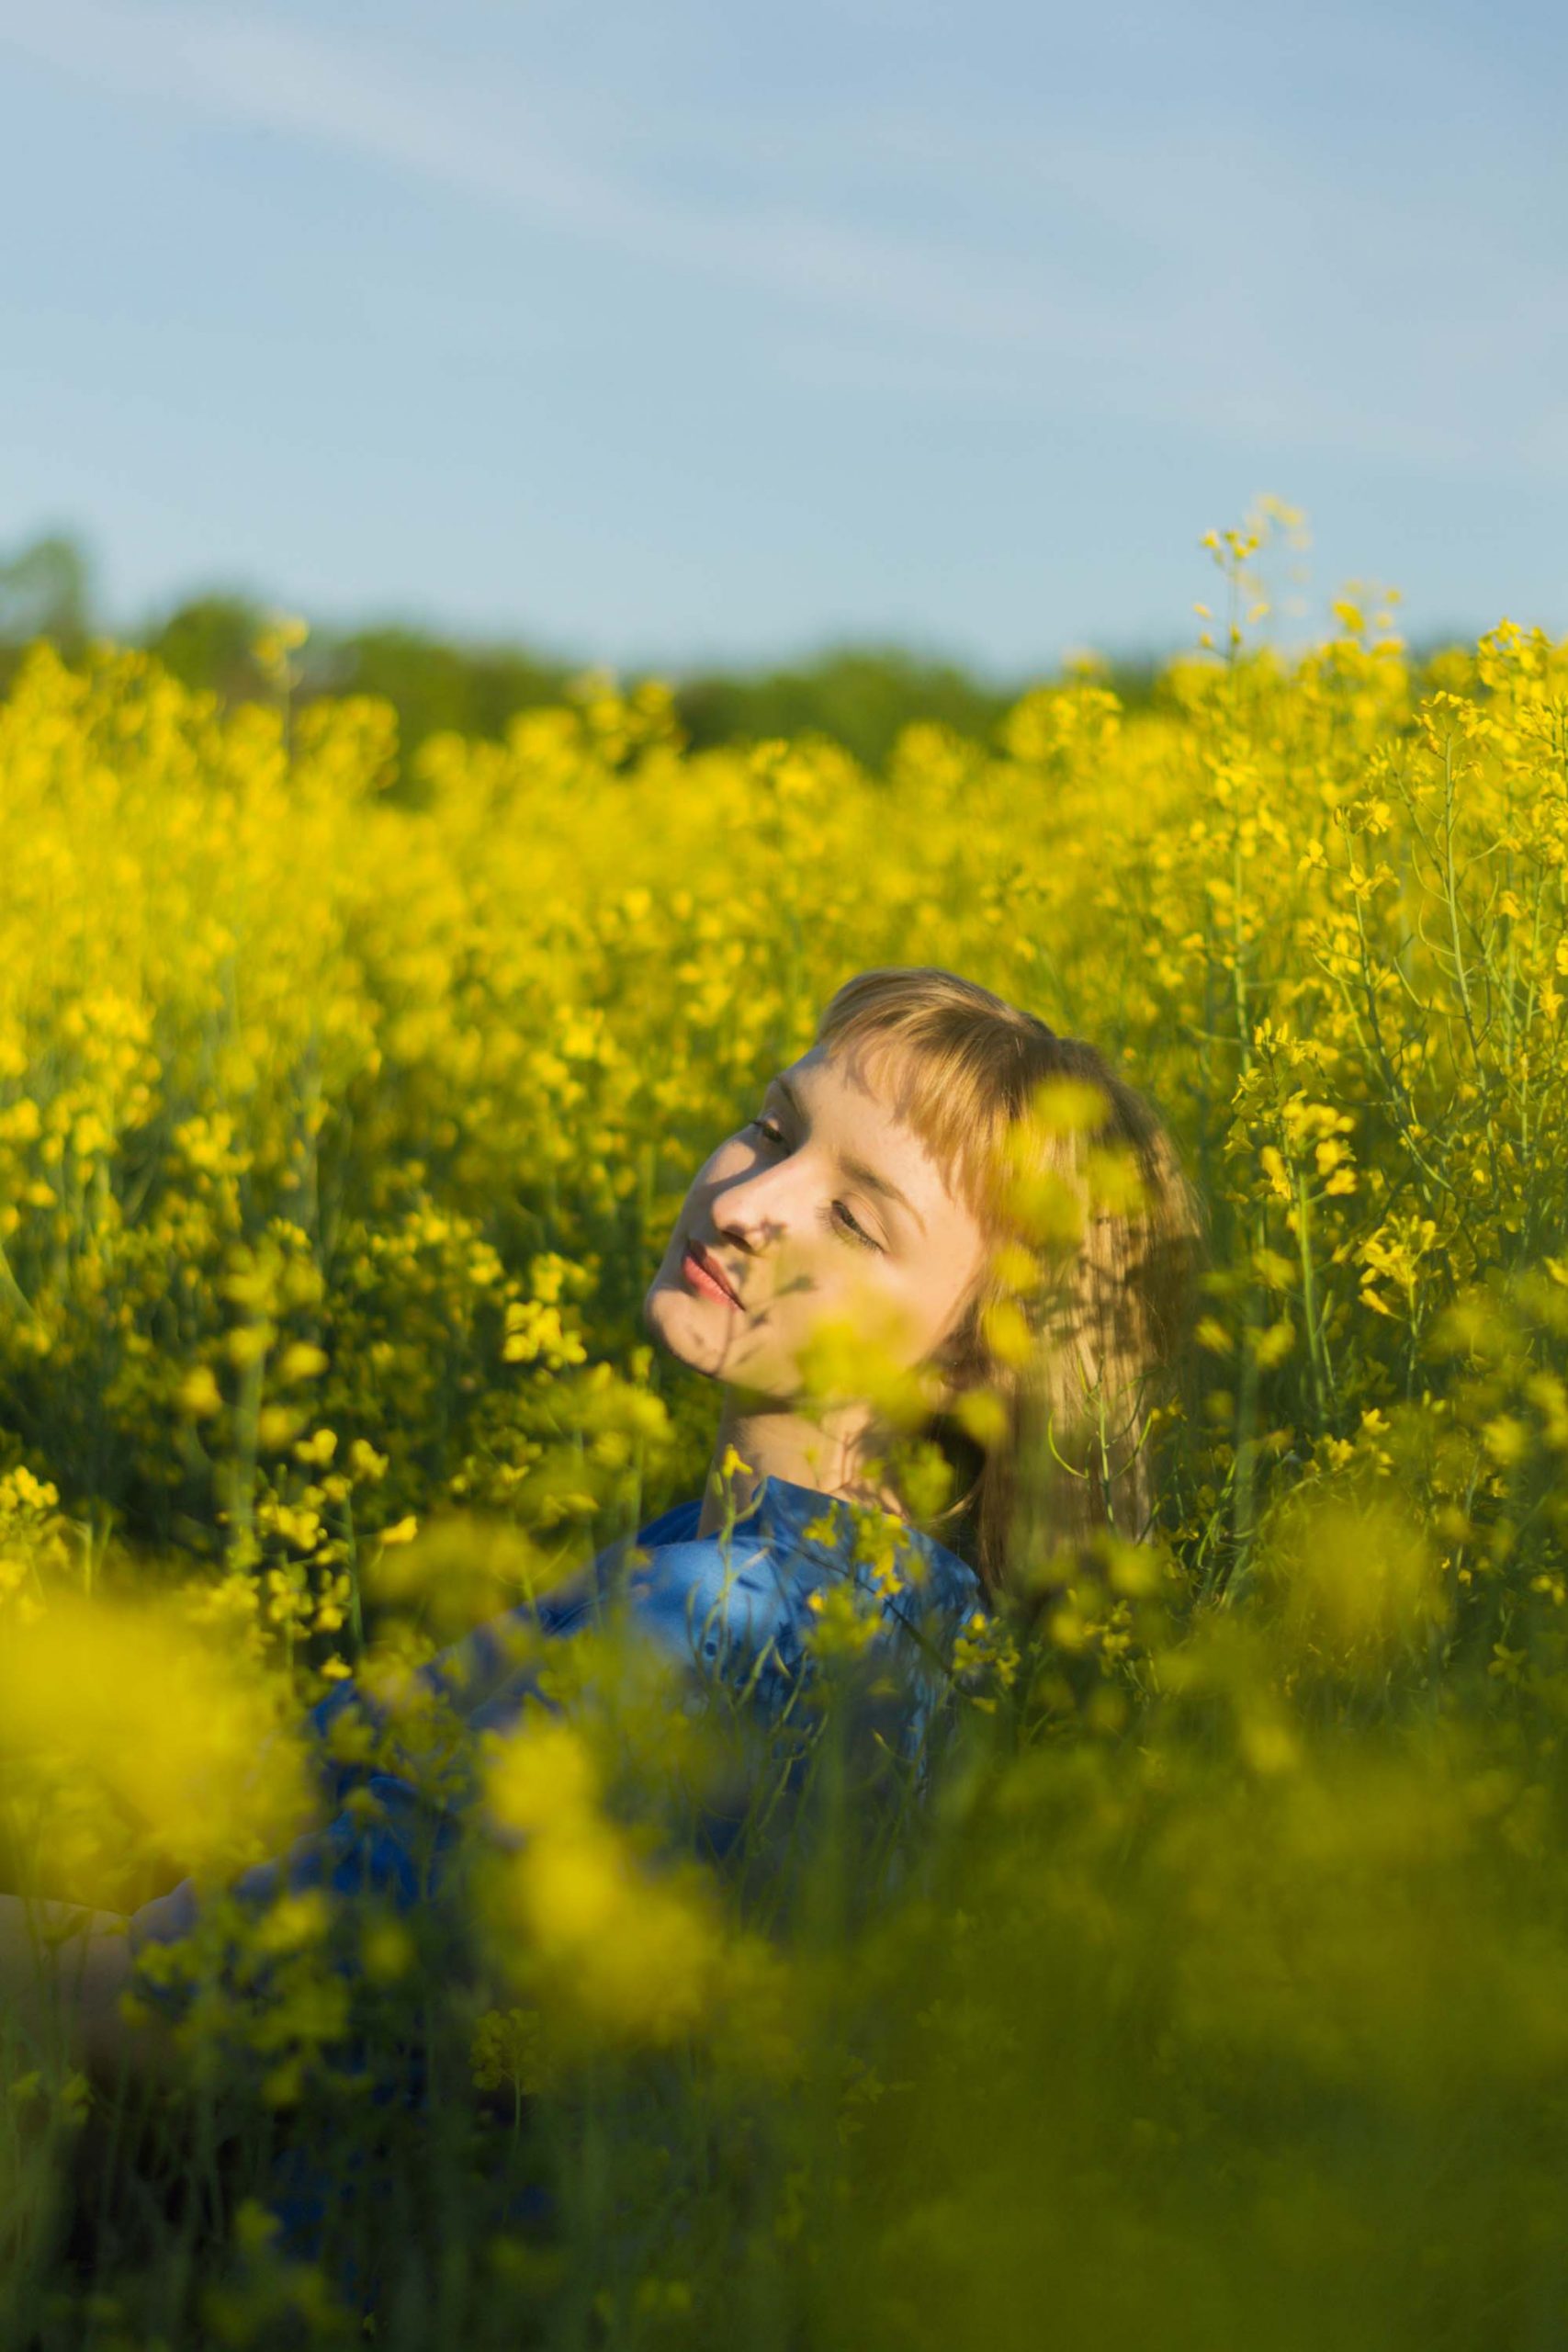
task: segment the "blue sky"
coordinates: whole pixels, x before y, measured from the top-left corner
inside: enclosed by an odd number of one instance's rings
[[[111,615],[131,621],[195,585],[232,583],[325,618],[398,614],[631,666],[784,656],[832,639],[895,638],[1010,672],[1051,667],[1068,649],[1190,642],[1210,577],[1198,538],[1269,491],[1305,507],[1313,527],[1309,620],[1349,577],[1397,583],[1411,634],[1480,628],[1506,615],[1568,631],[1568,14],[1556,5],[1133,5],[904,0],[0,0],[0,551],[51,526],[86,536]]]

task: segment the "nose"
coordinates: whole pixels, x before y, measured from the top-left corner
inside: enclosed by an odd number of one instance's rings
[[[780,1241],[789,1230],[790,1222],[786,1203],[775,1181],[783,1170],[776,1168],[758,1170],[725,1187],[713,1203],[713,1221],[718,1236],[752,1256]]]

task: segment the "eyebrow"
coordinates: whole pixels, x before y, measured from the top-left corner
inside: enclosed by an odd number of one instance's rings
[[[901,1189],[856,1156],[840,1154],[840,1162],[847,1174],[864,1188],[893,1202],[905,1210],[925,1236],[927,1230],[924,1219]],[[796,1116],[805,1122],[806,1114],[796,1091],[784,1077],[778,1075],[770,1081],[784,1096]]]

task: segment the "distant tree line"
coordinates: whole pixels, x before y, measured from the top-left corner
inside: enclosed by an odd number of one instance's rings
[[[767,670],[701,672],[673,681],[676,707],[684,734],[695,748],[817,732],[836,741],[871,769],[880,769],[902,728],[915,721],[939,722],[984,741],[1031,679],[999,684],[959,665],[893,645],[837,646],[797,662]],[[462,641],[409,625],[388,623],[351,628],[315,628],[296,658],[300,699],[322,694],[367,694],[384,698],[397,709],[404,755],[439,730],[499,740],[516,712],[559,700],[582,669],[525,646]],[[275,698],[276,685],[256,650],[273,616],[259,600],[230,592],[195,595],[140,630],[117,633],[152,652],[186,685],[212,691],[225,703]],[[47,638],[69,659],[78,658],[95,635],[89,564],[81,546],[69,537],[51,535],[0,560],[0,690],[29,642]],[[1111,664],[1106,681],[1130,704],[1150,699],[1159,666],[1151,661]]]

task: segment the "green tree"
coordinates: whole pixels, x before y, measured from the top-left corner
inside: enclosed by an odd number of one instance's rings
[[[255,601],[233,593],[213,592],[185,602],[143,636],[142,643],[186,687],[214,691],[226,702],[260,698],[269,691],[253,650],[266,622],[265,609]]]
[[[733,741],[822,733],[840,742],[871,770],[880,769],[902,728],[914,721],[942,721],[965,735],[984,739],[1016,696],[1017,689],[987,684],[955,664],[925,660],[895,647],[832,648],[812,662],[752,675],[716,673],[691,678],[677,690],[677,707],[694,748],[704,748]]]
[[[511,718],[524,708],[558,700],[571,671],[521,646],[464,646],[409,627],[392,624],[313,639],[307,666],[307,689],[371,695],[389,700],[398,711],[402,742],[408,750],[433,733],[448,730],[500,740]]]
[[[0,676],[8,675],[22,647],[41,638],[52,640],[68,658],[84,647],[90,628],[90,565],[80,543],[64,534],[47,534],[23,546],[16,554],[0,560]]]

